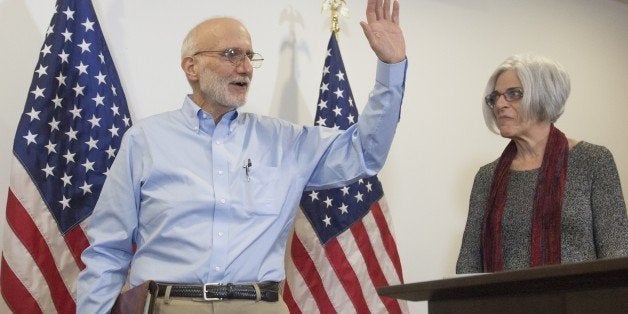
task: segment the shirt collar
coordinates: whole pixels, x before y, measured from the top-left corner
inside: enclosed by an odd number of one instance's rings
[[[208,114],[203,111],[191,98],[192,94],[188,94],[185,98],[181,110],[183,114],[186,124],[191,128],[197,132],[200,131],[200,119],[202,116],[202,114]],[[233,122],[236,121],[240,114],[237,109],[231,111],[224,114],[221,121],[228,121],[229,127],[231,130],[233,127]]]

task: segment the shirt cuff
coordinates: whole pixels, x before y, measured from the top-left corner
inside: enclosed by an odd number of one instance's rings
[[[392,64],[386,63],[378,59],[377,63],[376,78],[377,82],[387,87],[399,85],[403,85],[405,81],[406,72],[407,68],[407,58],[399,62]]]

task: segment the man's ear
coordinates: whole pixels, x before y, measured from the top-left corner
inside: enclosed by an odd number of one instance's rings
[[[189,81],[197,81],[198,79],[198,74],[196,70],[194,58],[192,57],[184,57],[181,62],[181,67]]]

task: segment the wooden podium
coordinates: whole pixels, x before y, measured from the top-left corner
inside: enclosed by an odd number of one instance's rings
[[[383,287],[377,289],[379,295],[414,301],[428,301],[429,313],[535,313],[628,313],[628,257],[622,258],[598,260],[591,262],[546,266],[521,270],[462,276],[446,279]]]

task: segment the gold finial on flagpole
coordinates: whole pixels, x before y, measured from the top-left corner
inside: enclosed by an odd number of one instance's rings
[[[322,12],[329,9],[331,12],[331,29],[336,35],[340,31],[339,20],[339,15],[347,16],[348,10],[346,6],[346,0],[324,0],[322,7]]]

